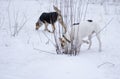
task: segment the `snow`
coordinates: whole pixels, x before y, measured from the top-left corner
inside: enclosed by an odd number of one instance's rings
[[[77,56],[61,55],[57,55],[54,48],[53,44],[47,39],[42,31],[44,27],[40,28],[40,31],[35,31],[35,24],[38,18],[42,12],[46,12],[53,11],[52,6],[52,1],[48,0],[10,0],[12,1],[6,0],[1,0],[0,3],[0,21],[4,20],[2,27],[0,23],[0,79],[120,79],[120,61],[119,63],[120,57],[120,41],[119,43],[120,37],[120,15],[111,14],[107,15],[106,16],[103,8],[105,8],[103,6],[96,4],[90,4],[87,13],[88,13],[86,17],[90,19],[93,18],[98,20],[98,16],[102,14],[103,19],[102,23],[100,23],[102,28],[112,17],[114,17],[111,23],[101,32],[102,48],[102,52],[98,52],[98,42],[95,37],[91,40],[93,41],[92,47],[89,51],[88,49],[87,51],[88,45],[85,44],[82,46],[80,54]],[[13,37],[11,34],[9,27],[8,12],[8,5],[10,2],[10,6],[9,8],[12,27],[14,26],[14,11],[17,12],[18,10],[19,14],[18,20],[22,21],[23,15],[24,13],[28,20],[27,22],[20,32],[19,32],[17,36]],[[45,32],[52,40],[54,40],[52,34]],[[52,53],[49,53],[41,52],[40,50],[48,51]],[[112,11],[116,7],[110,7]],[[117,7],[118,9],[118,4]]]

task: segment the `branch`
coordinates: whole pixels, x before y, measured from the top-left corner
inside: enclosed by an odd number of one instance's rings
[[[25,18],[25,22],[24,20],[23,24],[18,24],[17,20],[18,16],[18,11],[17,13],[14,19],[15,19],[15,24],[14,31],[15,29],[13,36],[16,36],[14,35],[18,34],[28,21],[28,19],[26,19],[25,13],[22,20],[22,22]],[[20,25],[19,27],[17,26]]]
[[[42,50],[35,48],[32,49],[42,52],[49,54],[54,54],[55,55],[57,53],[54,53]]]
[[[96,34],[98,34],[102,31],[112,22],[113,18],[113,17],[108,21],[107,25],[106,23],[105,26]]]
[[[56,46],[52,40],[42,31],[42,32],[46,37],[49,41],[50,40],[51,43],[56,47]]]
[[[4,22],[4,15],[3,18],[0,18],[0,28],[3,26]]]
[[[19,32],[25,25],[28,21],[28,19],[26,19],[18,30],[17,32]],[[24,17],[26,17],[25,14]]]
[[[113,17],[108,21],[107,25],[106,23],[105,25],[97,34],[92,37],[94,37],[100,33],[112,22],[113,18]]]
[[[87,2],[87,3],[84,16],[83,20],[85,20],[86,15],[89,2],[89,0]]]
[[[7,11],[8,15],[9,25],[10,32],[12,36],[11,24],[10,12],[9,10],[10,6],[11,0],[9,0],[8,9],[7,7],[8,11],[7,9],[8,13]]]
[[[18,20],[19,11],[15,12],[15,9],[14,12],[14,28],[13,26],[14,30],[13,34],[14,32],[13,36],[17,36],[15,35],[19,32],[17,32],[18,26],[18,22],[17,18]]]
[[[81,7],[80,18],[80,24],[81,22],[83,17],[84,9],[85,4],[83,2],[83,8],[81,3]]]
[[[56,45],[55,44],[57,54],[60,54],[61,53],[58,42],[57,41],[56,37],[57,37],[54,31],[54,38]]]

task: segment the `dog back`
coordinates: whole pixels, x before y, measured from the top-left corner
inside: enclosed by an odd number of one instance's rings
[[[42,14],[39,19],[41,21],[44,23],[45,23],[45,21],[50,24],[54,24],[57,20],[58,14],[57,12],[51,12],[49,13],[42,13]]]

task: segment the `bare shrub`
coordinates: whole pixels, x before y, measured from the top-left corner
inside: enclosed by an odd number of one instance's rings
[[[26,16],[25,13],[22,13],[18,11],[15,11],[15,9],[11,11],[10,12],[10,7],[14,6],[11,1],[12,0],[9,0],[7,10],[8,8],[7,12],[8,16],[9,28],[10,34],[11,36],[15,36],[18,35],[18,34],[25,25],[27,22],[28,21]],[[12,13],[12,11],[13,11],[13,12]],[[13,18],[12,19],[12,17],[13,17]]]
[[[14,21],[13,28],[14,30],[12,35],[14,36],[18,35],[19,31],[20,32],[27,22],[28,21],[25,14],[23,12],[23,16],[19,16],[19,12],[17,11],[18,12],[14,14]],[[22,18],[21,19],[21,17],[22,17]]]
[[[0,29],[1,29],[4,23],[4,15],[2,18],[0,14]]]
[[[81,21],[81,20],[85,20],[87,9],[89,0],[84,0],[86,1],[80,0],[56,0],[52,3],[54,4],[58,4],[56,5],[59,9],[60,7],[61,13],[62,15],[65,23],[67,27],[67,31],[71,29],[72,29],[73,23],[77,23]],[[71,43],[70,46],[69,46],[65,49],[66,51],[67,52],[63,52],[63,50],[61,50],[62,48],[59,42],[60,41],[56,41],[60,39],[58,38],[61,38],[63,34],[62,34],[60,31],[58,35],[58,33],[54,33],[54,35],[56,46],[56,51],[59,55],[59,53],[61,54],[76,55],[80,52],[76,50],[77,48],[77,46],[73,44],[74,37],[70,37],[71,42],[69,43]],[[60,27],[59,30],[62,30]],[[73,36],[75,35],[70,35]],[[72,34],[74,34],[73,32]]]

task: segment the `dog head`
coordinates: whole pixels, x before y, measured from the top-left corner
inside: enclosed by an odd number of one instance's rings
[[[60,44],[63,50],[64,49],[68,46],[69,43],[70,45],[71,41],[64,35],[63,34],[62,38],[59,38]]]
[[[70,53],[71,47],[71,42],[69,38],[69,34],[68,37],[66,34],[64,35],[60,38],[59,39],[61,47],[62,53],[66,54]]]
[[[42,26],[42,22],[38,22],[40,21],[36,22],[36,30],[37,30]]]
[[[63,50],[64,47],[65,49],[66,41],[64,38],[59,38],[60,44]]]

